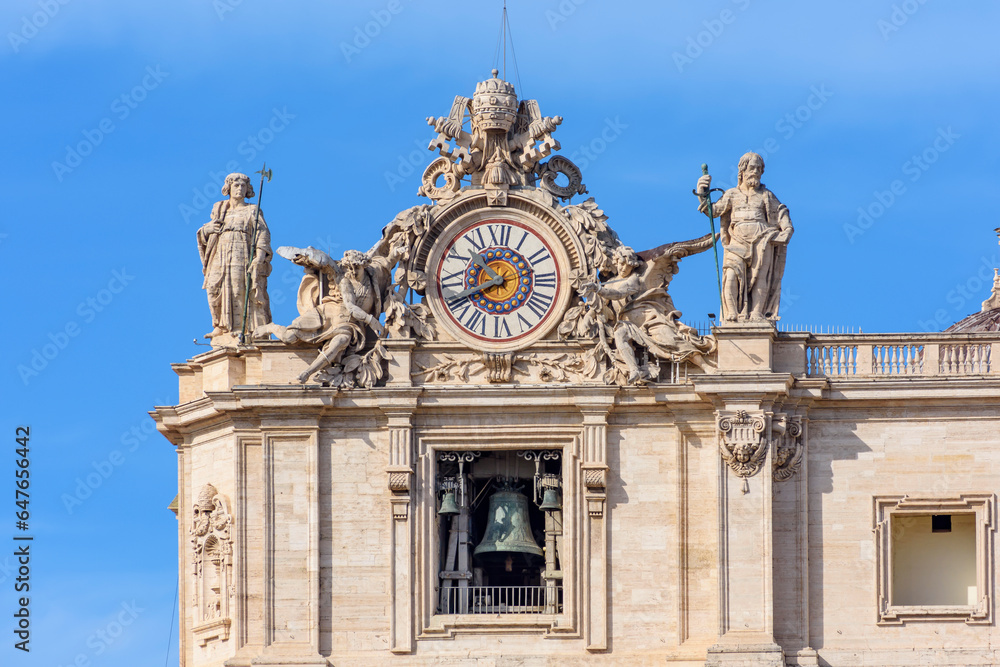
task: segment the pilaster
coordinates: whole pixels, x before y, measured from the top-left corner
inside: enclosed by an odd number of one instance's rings
[[[776,330],[770,322],[719,327],[715,331],[719,345],[718,374],[694,379],[696,391],[716,406],[719,483],[719,639],[708,651],[706,666],[785,667],[784,653],[774,638],[773,543],[773,488],[772,471],[775,465],[775,439],[786,432],[785,416],[776,416],[771,410],[786,397],[794,381],[791,375],[773,372]]]
[[[421,389],[389,389],[379,392],[379,407],[386,418],[390,441],[388,465],[386,471],[388,478],[391,529],[390,616],[389,648],[393,653],[402,654],[411,653],[414,649],[414,611],[413,607],[414,591],[414,523],[410,506],[414,475],[413,466],[414,447],[413,430],[413,419]]]
[[[607,460],[607,439],[608,417],[617,390],[609,387],[579,396],[578,401],[582,415],[582,477],[584,498],[588,514],[584,521],[584,564],[588,569],[583,598],[583,611],[587,651],[607,651],[609,626],[607,603],[608,593],[608,523],[606,512],[608,465]]]
[[[264,650],[251,661],[252,665],[289,666],[313,665],[326,667],[328,663],[319,653],[320,602],[319,533],[319,432],[318,417],[299,420],[276,420],[274,424],[263,423],[261,427],[263,450],[264,482],[264,645]]]

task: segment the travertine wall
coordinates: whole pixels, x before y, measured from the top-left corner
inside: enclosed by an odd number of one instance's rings
[[[858,655],[865,655],[866,664],[994,665],[1000,657],[994,649],[1000,637],[995,625],[968,625],[960,620],[913,622],[902,626],[878,625],[876,601],[876,544],[872,532],[872,498],[881,495],[946,496],[974,493],[995,493],[1000,483],[1000,449],[997,445],[1000,419],[995,405],[948,407],[927,403],[880,407],[816,406],[811,413],[809,449],[809,507],[811,630],[813,646],[832,665],[858,664]],[[995,552],[990,567],[996,571]]]
[[[749,562],[739,585],[752,592],[757,571],[772,585],[773,600],[763,612],[788,665],[988,665],[1000,662],[994,612],[996,491],[1000,484],[1000,378],[871,379],[842,381],[746,370],[675,385],[617,388],[570,385],[409,387],[347,392],[275,384],[274,378],[295,373],[307,360],[276,348],[270,356],[237,358],[215,350],[180,370],[185,403],[157,410],[162,429],[179,448],[179,518],[182,664],[188,667],[249,665],[278,644],[313,664],[486,665],[657,664],[702,665],[729,651],[759,652],[765,665],[769,649],[724,644],[724,619],[758,619],[764,596],[726,591],[725,558],[763,556],[771,549],[771,574]],[[438,561],[425,537],[435,531],[434,452],[451,448],[538,447],[546,444],[563,450],[567,575],[567,612],[556,623],[503,626],[503,619],[486,619],[481,627],[441,625],[432,619]],[[990,601],[986,617],[898,621],[879,617],[880,544],[875,524],[878,498],[963,499],[989,524],[977,532]],[[799,470],[783,481],[771,480],[771,462],[748,479],[747,494],[720,454],[719,414],[755,406],[764,413],[801,416],[806,455]],[[193,504],[207,483],[225,497],[232,515],[231,628],[225,639],[206,629],[195,608],[192,540]],[[783,341],[779,361],[790,359],[798,334]],[[409,482],[391,481],[401,468]],[[292,664],[273,655],[266,664]]]
[[[389,616],[388,589],[391,563],[389,497],[384,470],[388,456],[388,433],[384,430],[352,428],[322,429],[321,434],[321,579],[322,621],[320,639],[321,653],[345,656],[377,653],[388,655]]]

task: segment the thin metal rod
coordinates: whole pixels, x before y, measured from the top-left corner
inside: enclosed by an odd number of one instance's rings
[[[253,274],[253,263],[256,253],[256,244],[258,239],[259,227],[259,221],[263,190],[263,184],[266,173],[266,162],[262,165],[260,183],[259,190],[257,194],[258,200],[255,213],[254,228],[251,244],[249,263],[247,269],[245,302],[244,304],[243,319],[239,341],[241,345],[245,343],[246,335],[248,310],[251,290],[253,282],[252,278]]]

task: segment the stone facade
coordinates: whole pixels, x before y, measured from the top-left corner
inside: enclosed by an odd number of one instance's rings
[[[712,247],[711,236],[636,253],[621,242],[594,201],[570,203],[583,189],[576,166],[552,153],[560,117],[545,118],[494,73],[470,98],[457,97],[450,116],[428,119],[437,134],[421,193],[434,202],[400,213],[371,250],[334,260],[313,249],[282,247],[276,253],[305,267],[299,318],[287,327],[267,324],[244,344],[220,345],[174,368],[180,378],[180,403],[154,411],[159,429],[178,450],[181,664],[187,667],[270,665],[990,665],[1000,663],[995,616],[997,490],[1000,466],[1000,333],[835,335],[777,332],[774,313],[757,308],[703,333],[684,325],[666,290],[683,256]],[[487,529],[517,526],[526,544],[487,543]],[[770,272],[769,290],[780,294],[780,272]],[[570,186],[555,186],[555,173],[567,175]],[[461,129],[467,113],[474,132]]]

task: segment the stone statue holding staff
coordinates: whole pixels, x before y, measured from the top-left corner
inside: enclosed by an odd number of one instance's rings
[[[782,280],[786,257],[787,245],[793,232],[788,210],[760,181],[764,168],[764,161],[760,155],[749,151],[740,159],[738,171],[738,186],[726,191],[718,201],[711,204],[712,216],[720,218],[720,235],[724,250],[722,288],[723,319],[732,322],[777,320]],[[711,176],[706,174],[699,178],[696,191],[700,199],[699,210],[707,214],[709,207],[708,191],[711,185]]]

